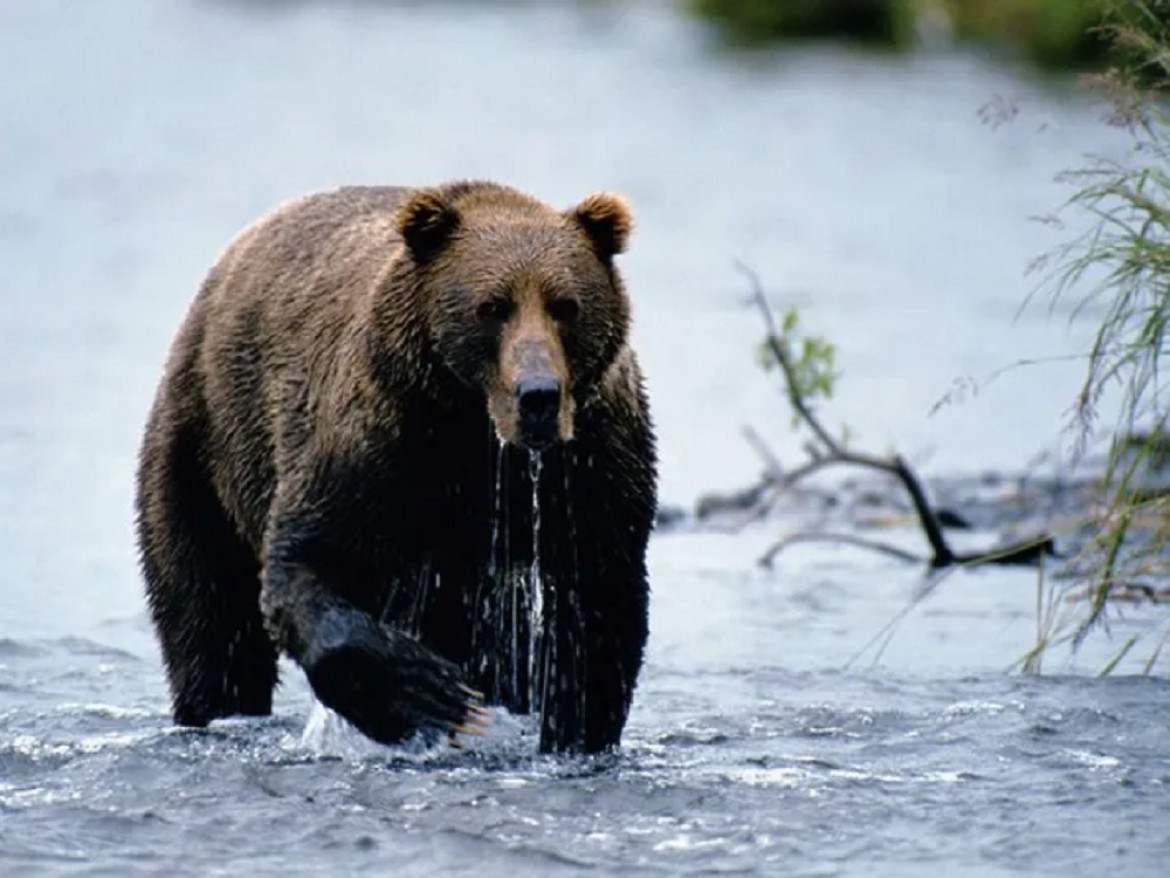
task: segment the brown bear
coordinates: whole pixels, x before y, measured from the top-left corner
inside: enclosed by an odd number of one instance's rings
[[[270,714],[279,650],[300,664],[318,698],[378,742],[480,729],[480,700],[539,715],[540,750],[595,752],[619,744],[643,658],[649,594],[644,556],[656,506],[656,448],[641,374],[629,342],[630,304],[613,258],[626,246],[632,217],[620,196],[599,192],[564,212],[503,184],[466,180],[429,188],[348,187],[284,204],[238,234],[212,267],[173,343],[141,447],[136,498],[139,546],[150,612],[163,652],[177,724],[202,726],[218,716]]]

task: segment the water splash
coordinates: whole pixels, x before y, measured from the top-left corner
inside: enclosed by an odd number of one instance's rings
[[[370,760],[385,760],[389,749],[396,757],[436,755],[443,753],[446,748],[442,739],[422,730],[398,743],[387,746],[374,741],[366,736],[343,717],[323,704],[316,696],[312,693],[309,714],[299,739],[295,744],[290,741],[284,746],[291,750],[302,749],[316,757],[335,758],[351,762],[360,762]]]

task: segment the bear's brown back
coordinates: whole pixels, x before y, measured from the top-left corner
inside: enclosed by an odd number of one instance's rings
[[[394,210],[406,190],[395,187],[348,187],[304,197],[281,205],[240,232],[218,258],[203,284],[172,351],[170,368],[187,375],[177,386],[190,388],[190,399],[177,400],[201,427],[200,443],[218,496],[246,539],[258,552],[275,482],[277,434],[302,429],[284,422],[306,408],[297,393],[328,394],[342,387],[347,395],[360,386],[359,328],[378,277],[401,245],[393,224]]]

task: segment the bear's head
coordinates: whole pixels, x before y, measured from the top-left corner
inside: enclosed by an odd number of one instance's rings
[[[415,286],[425,305],[431,347],[447,370],[466,386],[482,390],[498,435],[503,441],[535,450],[573,438],[575,414],[627,343],[630,317],[628,300],[612,258],[624,250],[633,220],[626,202],[616,194],[594,193],[571,209],[560,211],[514,189],[490,183],[472,182],[411,191],[398,209],[396,221]]]

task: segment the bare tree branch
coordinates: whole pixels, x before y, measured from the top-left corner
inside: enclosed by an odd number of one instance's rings
[[[794,544],[804,542],[832,542],[855,546],[883,553],[902,561],[919,564],[929,560],[923,557],[890,544],[850,534],[807,532],[798,532],[787,536],[773,544],[760,558],[758,562],[760,566],[771,567],[776,556],[785,549]]]
[[[782,479],[784,470],[778,457],[756,430],[748,424],[741,428],[742,434],[748,442],[756,451],[764,463],[766,468],[765,479],[769,481],[778,481]]]
[[[802,394],[790,354],[780,335],[777,322],[757,274],[743,263],[736,262],[736,267],[749,281],[752,293],[751,298],[761,313],[767,330],[765,342],[783,374],[787,398],[793,410],[815,435],[805,446],[810,459],[802,465],[786,472],[781,471],[775,457],[754,431],[745,434],[769,464],[764,480],[757,488],[756,502],[748,509],[743,524],[762,516],[782,491],[804,478],[832,464],[850,464],[884,472],[899,480],[906,489],[932,553],[930,559],[923,559],[883,543],[839,535],[824,535],[823,539],[863,546],[897,556],[904,560],[927,561],[932,568],[942,568],[957,564],[1031,564],[1055,553],[1052,538],[1045,536],[982,553],[956,553],[950,547],[934,510],[919,479],[901,455],[884,458],[848,449],[825,428]],[[823,537],[798,534],[778,541],[761,559],[761,564],[770,565],[775,555],[794,542]]]

